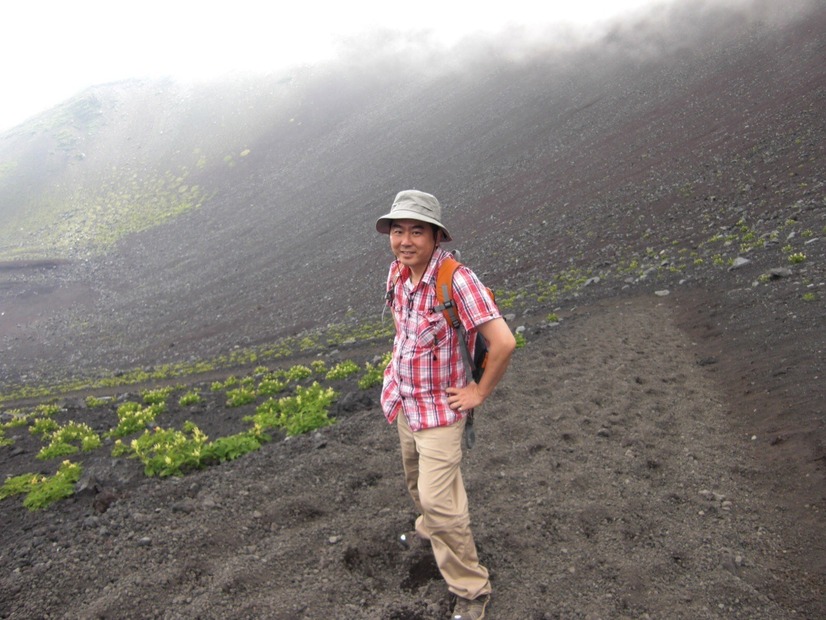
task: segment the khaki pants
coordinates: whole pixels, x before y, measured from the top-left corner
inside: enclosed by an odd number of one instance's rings
[[[407,488],[420,514],[416,521],[416,530],[419,536],[430,541],[438,567],[451,592],[464,598],[473,599],[491,592],[487,569],[480,565],[471,531],[467,500],[460,467],[462,455],[461,443],[465,424],[464,418],[452,426],[421,430],[415,433],[410,430],[404,415],[401,411],[397,418],[397,424]]]

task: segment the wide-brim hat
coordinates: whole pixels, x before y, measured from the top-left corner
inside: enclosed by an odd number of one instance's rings
[[[376,223],[376,231],[389,235],[391,222],[395,220],[410,219],[433,224],[439,227],[443,233],[443,241],[447,242],[453,239],[441,220],[441,205],[435,196],[418,190],[405,190],[398,193],[395,198],[389,213],[379,218]]]

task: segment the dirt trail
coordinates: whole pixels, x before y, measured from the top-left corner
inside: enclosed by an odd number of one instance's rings
[[[608,300],[572,311],[559,326],[529,336],[497,394],[478,412],[477,447],[467,454],[464,469],[479,552],[493,574],[492,618],[814,618],[826,616],[824,575],[805,573],[795,564],[807,542],[771,492],[751,441],[701,364],[690,339],[675,327],[668,302],[652,297]],[[414,516],[403,488],[395,431],[373,405],[316,434],[270,445],[238,461],[177,480],[149,480],[99,515],[88,498],[65,502],[54,510],[24,520],[4,504],[4,519],[17,529],[3,535],[11,547],[0,565],[0,616],[11,618],[263,618],[422,619],[447,617],[450,602],[430,556],[395,547],[395,534],[408,528]]]

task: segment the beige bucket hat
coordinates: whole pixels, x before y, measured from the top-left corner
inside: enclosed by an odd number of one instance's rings
[[[443,241],[447,242],[453,239],[441,221],[441,205],[435,196],[418,190],[404,190],[397,194],[389,213],[379,218],[376,223],[376,229],[379,233],[390,234],[390,225],[393,220],[409,219],[426,222],[438,226],[443,232]]]

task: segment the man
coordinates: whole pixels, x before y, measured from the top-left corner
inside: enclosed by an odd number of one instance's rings
[[[485,372],[478,384],[467,380],[457,332],[437,309],[435,283],[439,266],[449,254],[438,246],[453,239],[441,220],[441,207],[435,196],[415,190],[398,192],[390,212],[377,220],[376,231],[389,235],[391,249],[396,259],[391,265],[387,283],[387,303],[393,313],[396,330],[392,360],[385,372],[381,401],[388,422],[397,421],[406,484],[418,512],[414,532],[401,536],[409,544],[429,539],[440,572],[457,599],[452,618],[456,620],[478,620],[484,617],[491,590],[487,569],[480,564],[470,527],[467,499],[460,469],[462,450],[461,444],[467,413],[483,404],[506,371],[516,340],[484,287],[473,272],[463,266],[454,273],[453,292],[459,317],[471,347],[478,329],[490,348]]]

